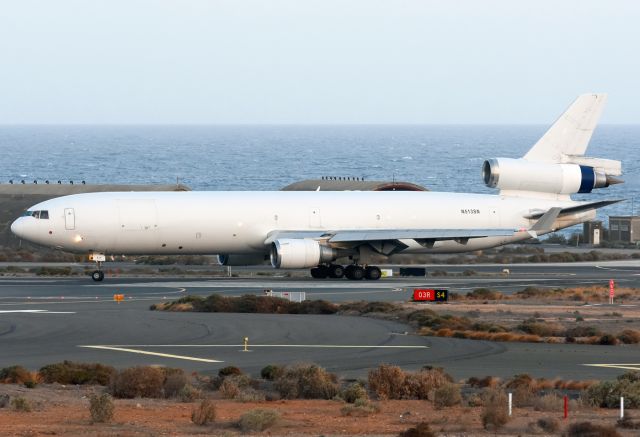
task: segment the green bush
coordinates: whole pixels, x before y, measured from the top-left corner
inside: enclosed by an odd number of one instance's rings
[[[216,413],[215,404],[209,399],[203,399],[198,405],[192,412],[191,419],[193,423],[200,426],[204,426],[214,422],[216,417]]]
[[[97,423],[101,423],[110,422],[113,418],[115,406],[111,396],[105,392],[99,395],[92,395],[90,398],[90,413],[92,422]]]
[[[68,385],[71,384],[75,385],[94,384],[106,386],[117,371],[113,367],[95,363],[78,363],[69,361],[65,361],[60,363],[46,365],[39,370],[39,373],[45,383],[56,383]]]
[[[250,410],[241,415],[238,424],[242,432],[263,431],[275,425],[278,421],[280,417],[279,413],[275,410],[259,409],[253,409],[255,410]]]
[[[284,369],[282,366],[274,365],[268,365],[261,369],[261,376],[263,379],[271,381],[275,379],[280,375],[281,375]]]
[[[238,367],[232,366],[228,366],[220,369],[219,368],[218,375],[219,377],[224,378],[228,376],[238,375],[242,375],[243,373]]]
[[[441,408],[448,407],[460,404],[462,399],[460,387],[457,384],[447,383],[441,386],[435,390],[434,397],[434,403],[437,408]]]
[[[354,403],[360,399],[368,400],[368,394],[366,388],[360,383],[354,382],[341,391],[340,396],[345,402],[350,403]]]
[[[640,408],[640,372],[628,372],[617,377],[616,381],[605,381],[597,383],[589,387],[582,395],[584,401],[590,405],[597,407],[608,408],[618,408],[620,397],[625,397],[625,407],[630,408]]]
[[[337,377],[319,366],[313,365],[299,365],[288,368],[275,380],[274,387],[280,394],[282,398],[291,399],[299,398],[312,399],[331,399],[338,394],[339,388],[337,381]]]

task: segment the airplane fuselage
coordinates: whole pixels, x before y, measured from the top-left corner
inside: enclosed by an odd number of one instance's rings
[[[470,229],[513,228],[513,236],[473,238],[463,242],[452,240],[438,241],[428,248],[412,240],[402,241],[408,246],[401,253],[447,253],[472,251],[520,241],[532,237],[526,230],[536,221],[525,217],[536,211],[545,211],[552,207],[566,207],[579,204],[570,200],[536,199],[494,195],[430,192],[238,192],[119,192],[70,195],[46,201],[32,207],[30,211],[47,211],[47,219],[30,216],[21,217],[11,227],[18,236],[25,235],[34,243],[80,253],[97,252],[116,255],[125,254],[248,254],[269,252],[265,242],[271,232],[291,230],[408,229]],[[595,210],[558,218],[553,228],[563,228],[594,218]]]

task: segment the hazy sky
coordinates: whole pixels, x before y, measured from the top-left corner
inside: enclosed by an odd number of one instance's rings
[[[0,0],[0,123],[520,123],[551,123],[578,94],[593,91],[610,93],[603,123],[640,123],[640,1],[513,1],[287,0],[229,1],[55,0]]]

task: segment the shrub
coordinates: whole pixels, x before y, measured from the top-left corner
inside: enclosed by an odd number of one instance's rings
[[[249,388],[242,389],[239,393],[234,399],[235,399],[241,402],[261,402],[265,400],[266,396],[264,392],[255,389],[251,387],[247,387]]]
[[[224,378],[228,376],[236,375],[240,375],[243,373],[238,367],[232,366],[226,366],[228,367],[221,368],[218,372],[218,376],[222,378]]]
[[[163,385],[163,391],[164,397],[171,398],[178,397],[185,386],[187,386],[188,382],[187,376],[185,375],[183,370],[179,369],[165,369],[165,379]]]
[[[601,336],[599,340],[599,344],[604,345],[616,345],[618,342],[617,338],[614,335],[610,334],[605,334]]]
[[[429,424],[425,422],[422,422],[417,425],[404,431],[399,434],[400,437],[434,437],[437,435],[431,431]]]
[[[236,375],[232,376],[229,376],[224,379],[221,384],[219,390],[222,396],[227,399],[234,399],[238,398],[242,391],[250,387],[252,382],[250,377],[246,375]]]
[[[403,399],[406,395],[406,374],[400,367],[383,364],[376,369],[370,370],[368,374],[368,378],[369,388],[375,393],[378,398],[383,400],[390,399]]]
[[[467,382],[471,387],[482,388],[491,387],[489,388],[495,387],[500,383],[500,379],[496,377],[491,376],[487,376],[482,378],[473,377],[469,378]]]
[[[263,431],[275,425],[279,419],[279,414],[276,410],[258,409],[246,411],[241,417],[238,424],[242,432],[259,431]]]
[[[29,381],[33,381],[34,379],[32,375],[28,370],[21,366],[16,365],[0,369],[0,382],[4,383],[19,384],[23,384]]]
[[[625,344],[635,344],[640,343],[640,331],[630,329],[626,329],[621,332],[617,335],[618,340]]]
[[[109,385],[109,391],[115,398],[125,398],[146,397],[157,398],[162,397],[165,377],[164,373],[161,369],[147,366],[140,366],[121,370],[115,374]]]
[[[116,372],[113,367],[95,363],[79,363],[68,361],[47,365],[40,369],[39,372],[45,383],[74,384],[96,384],[106,386]]]
[[[29,389],[32,389],[36,387],[37,383],[35,379],[33,379],[24,382],[24,386]]]
[[[561,325],[551,323],[543,322],[539,322],[534,319],[527,319],[522,324],[518,325],[518,329],[528,334],[537,335],[542,337],[559,336],[563,335],[565,331],[564,330]]]
[[[216,417],[216,413],[215,404],[209,399],[203,399],[198,405],[192,412],[191,417],[191,421],[195,424],[200,426],[204,426],[214,422]]]
[[[484,428],[488,430],[493,430],[497,431],[505,425],[509,419],[507,408],[507,398],[504,392],[496,390],[491,390],[485,393],[485,397],[484,406],[481,414],[481,418]]]
[[[503,298],[503,294],[500,292],[488,289],[489,288],[477,288],[472,291],[467,293],[466,297],[469,299],[482,300],[499,300]]]
[[[282,366],[274,365],[268,365],[261,369],[261,376],[263,379],[272,381],[282,374],[283,370],[284,370]]]
[[[201,397],[201,391],[189,384],[187,384],[179,390],[178,397],[182,403],[192,402]]]
[[[10,405],[10,396],[7,394],[3,394],[0,394],[0,409],[4,408]]]
[[[340,394],[340,396],[345,402],[350,403],[354,403],[358,400],[362,399],[364,400],[368,400],[368,394],[366,389],[361,383],[355,382],[346,387]]]
[[[366,417],[372,414],[378,413],[380,409],[377,405],[372,403],[365,399],[360,398],[356,400],[353,404],[344,405],[341,409],[341,414],[344,416],[362,417]]]
[[[274,386],[283,398],[292,399],[296,398],[317,399],[331,399],[337,395],[339,390],[336,376],[328,372],[324,369],[316,365],[299,365],[285,369],[282,375],[275,380]]]
[[[605,381],[594,384],[589,387],[583,395],[583,400],[588,404],[596,407],[615,408],[619,407],[619,401],[620,397],[625,397],[625,406],[629,408],[640,408],[640,372],[628,372],[617,377],[616,381]]]
[[[113,418],[115,406],[111,396],[105,392],[99,395],[92,395],[90,398],[90,413],[92,422],[97,423],[101,423],[110,422]]]
[[[586,337],[599,336],[603,334],[597,327],[589,326],[578,326],[571,328],[567,329],[564,336],[571,337]]]
[[[533,400],[533,406],[536,411],[543,411],[554,412],[561,411],[563,407],[564,402],[562,397],[555,393],[549,393],[542,396],[538,397]]]
[[[616,431],[614,427],[602,425],[594,424],[590,422],[580,422],[571,424],[568,428],[566,434],[567,437],[620,437],[620,434]]]
[[[460,388],[457,384],[446,383],[435,390],[434,397],[434,403],[437,408],[450,407],[459,404],[462,400]]]
[[[30,402],[25,398],[21,396],[16,396],[18,397],[14,397],[11,401],[11,405],[12,407],[15,411],[26,412],[30,412],[32,411],[32,407]]]
[[[542,418],[537,421],[538,427],[545,432],[550,433],[557,433],[560,428],[560,424],[558,420],[554,418]]]

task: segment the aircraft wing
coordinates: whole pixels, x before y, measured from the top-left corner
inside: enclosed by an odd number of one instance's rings
[[[445,240],[464,239],[497,236],[513,236],[514,229],[363,229],[361,230],[342,230],[294,231],[275,231],[269,234],[264,244],[270,244],[278,239],[289,238],[303,238],[324,239],[331,243],[352,243],[411,239],[416,240]]]

